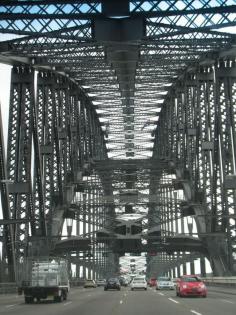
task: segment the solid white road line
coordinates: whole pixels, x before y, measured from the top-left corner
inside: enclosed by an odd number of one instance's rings
[[[169,298],[167,299],[177,304],[179,304],[179,302],[171,298]]]
[[[4,307],[8,308],[12,307],[18,304],[14,304],[12,305],[7,305]]]
[[[71,304],[73,302],[69,301],[71,302],[67,302],[63,304],[65,306]]]
[[[202,314],[193,310],[191,310],[189,311],[197,315],[202,315]]]

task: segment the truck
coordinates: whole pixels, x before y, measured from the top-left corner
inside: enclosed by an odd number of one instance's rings
[[[56,302],[61,302],[62,300],[66,300],[70,289],[68,272],[67,261],[61,258],[50,258],[52,257],[44,259],[28,259],[24,262],[23,267],[23,272],[21,272],[21,285],[17,287],[19,294],[24,294],[25,303],[33,303],[36,298],[38,303],[41,299],[52,299]]]

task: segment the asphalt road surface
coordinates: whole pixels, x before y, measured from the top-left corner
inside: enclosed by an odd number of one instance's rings
[[[113,315],[188,315],[236,315],[236,289],[225,290],[227,292],[219,292],[209,289],[208,298],[194,297],[181,298],[175,296],[175,291],[157,291],[150,288],[146,291],[131,291],[129,287],[120,289],[122,291],[104,291],[102,287],[94,289],[72,288],[68,296],[67,300],[60,303],[55,303],[51,301],[42,301],[38,303],[30,304],[25,304],[23,296],[18,296],[14,294],[0,295],[0,314],[35,315]]]

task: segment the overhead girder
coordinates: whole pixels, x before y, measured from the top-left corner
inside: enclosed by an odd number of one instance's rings
[[[119,15],[121,11],[123,15],[143,16],[151,18],[156,17],[161,17],[182,16],[190,14],[201,14],[205,16],[209,15],[209,21],[212,14],[217,14],[215,13],[223,14],[227,17],[229,13],[235,13],[235,5],[220,4],[216,7],[206,6],[202,2],[202,7],[195,7],[194,2],[189,5],[186,4],[184,8],[179,9],[178,5],[170,5],[165,7],[161,7],[159,1],[152,1],[148,7],[145,5],[147,1],[131,1],[132,7],[129,6],[130,1],[126,0],[122,0],[120,4],[118,4],[113,1],[102,0],[100,1],[81,1],[78,3],[74,3],[74,1],[61,1],[48,1],[46,4],[45,1],[38,1],[36,5],[33,1],[22,1],[21,6],[22,4],[21,12],[14,13],[14,9],[19,5],[19,1],[11,1],[5,8],[5,12],[1,13],[4,19],[37,19],[44,18],[46,10],[49,4],[52,10],[54,8],[54,13],[46,13],[47,17],[50,19],[54,19],[58,17],[74,19],[79,18],[87,18],[87,19],[104,17],[109,14]],[[65,4],[70,4],[71,13],[65,8]],[[83,4],[87,4],[87,13]],[[35,13],[37,9],[39,13]]]
[[[207,3],[196,6],[194,2],[188,5],[183,2],[180,11],[178,4],[168,4],[163,8],[158,1],[151,1],[147,7],[146,2],[121,1],[118,5],[116,1],[86,2],[81,3],[61,2],[51,4],[43,2],[33,3],[29,2],[20,5],[16,2],[2,7],[2,19],[9,15],[9,28],[4,24],[4,31],[22,34],[27,31],[30,36],[9,41],[2,49],[17,54],[29,54],[36,57],[40,55],[47,57],[48,66],[55,66],[59,68],[59,63],[63,62],[64,71],[85,85],[94,85],[90,92],[98,95],[102,92],[113,93],[111,86],[102,86],[104,79],[104,74],[99,79],[87,70],[95,60],[101,65],[96,65],[97,69],[103,69],[108,66],[117,72],[112,74],[114,82],[118,82],[119,86],[113,88],[119,91],[117,98],[124,96],[128,98],[133,97],[142,100],[139,90],[138,79],[135,75],[135,70],[144,67],[146,62],[149,68],[161,64],[165,64],[170,68],[172,63],[172,73],[168,71],[162,74],[167,83],[170,78],[177,77],[186,65],[198,59],[201,54],[219,47],[230,46],[234,39],[234,35],[215,31],[216,27],[235,23],[233,13],[234,7],[226,3],[213,6]],[[128,10],[129,19],[113,20],[104,17],[123,12],[121,16]],[[103,30],[106,25],[117,30],[115,38]],[[151,87],[151,77],[147,73],[147,90],[156,89],[155,85]],[[161,91],[159,87],[158,92],[149,95],[150,101],[156,99]],[[129,32],[129,23],[136,24],[135,32]],[[222,19],[216,23],[214,17],[218,14],[222,14]],[[39,31],[34,25],[36,21],[41,21],[41,28]],[[19,15],[24,22],[24,30],[18,22]],[[85,66],[88,75],[79,75],[78,68],[85,73]],[[126,146],[116,149],[128,153]],[[139,120],[140,114],[136,111],[134,121]],[[200,25],[196,22],[197,16],[201,17]],[[56,24],[52,25],[50,20],[53,16]],[[95,81],[99,81],[98,90],[95,85]],[[147,92],[144,85],[142,93]],[[70,4],[65,11],[66,3]],[[113,134],[110,129],[108,136]],[[130,71],[124,70],[124,66]],[[122,120],[118,124],[123,125]],[[132,154],[138,153],[132,150]],[[124,33],[120,32],[123,27]],[[140,56],[136,55],[139,50]],[[74,54],[75,59],[70,57]],[[71,58],[69,62],[66,57]],[[154,48],[156,53],[152,53]],[[163,88],[166,93],[167,88]],[[80,81],[82,77],[84,82]],[[41,46],[37,43],[41,42]],[[153,80],[157,80],[156,76]]]

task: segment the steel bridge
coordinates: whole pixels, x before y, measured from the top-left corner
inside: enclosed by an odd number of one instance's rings
[[[236,35],[228,29],[236,26],[236,0],[183,0],[179,1],[139,0],[46,0],[0,1],[0,62],[11,65],[11,77],[8,134],[7,141],[3,136],[5,108],[0,119],[0,180],[2,217],[0,221],[2,250],[1,259],[2,278],[8,273],[9,280],[17,280],[19,267],[29,255],[64,255],[76,266],[76,276],[80,275],[81,267],[84,275],[102,276],[119,271],[119,258],[126,253],[138,254],[146,253],[147,273],[180,273],[180,266],[186,273],[186,263],[191,262],[191,271],[194,272],[194,259],[200,258],[202,275],[205,275],[205,258],[209,259],[214,276],[236,275],[236,47]]]

